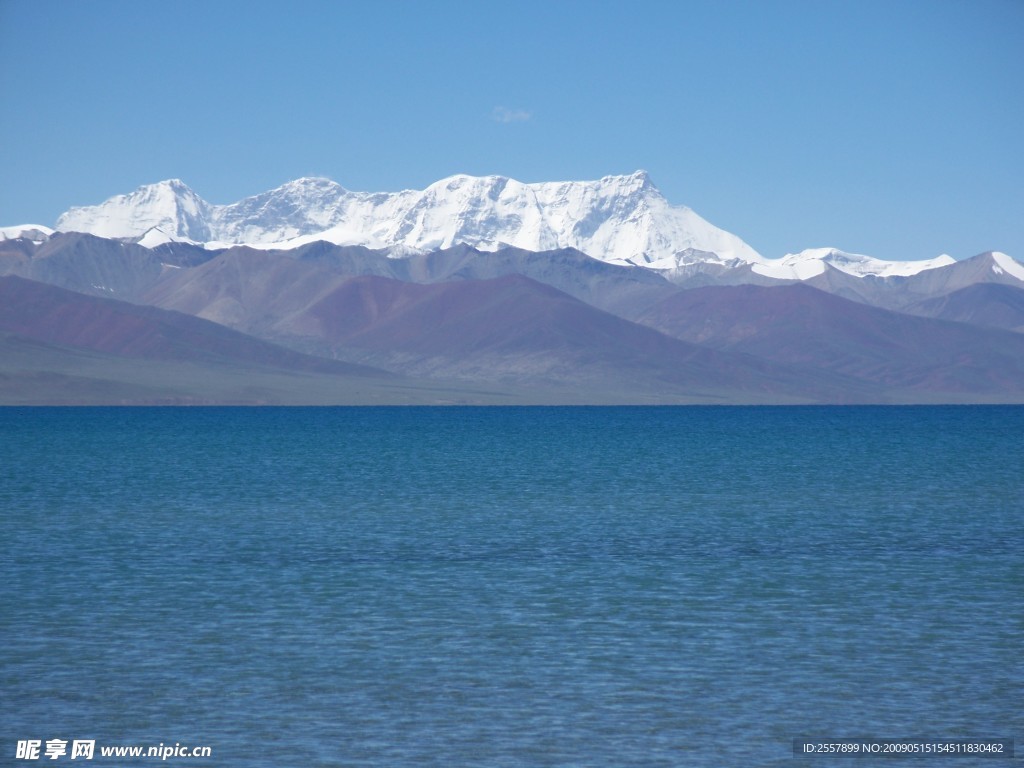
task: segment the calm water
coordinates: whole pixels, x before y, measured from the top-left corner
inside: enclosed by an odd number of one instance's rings
[[[208,744],[214,757],[166,764],[222,766],[864,766],[871,761],[793,759],[794,737],[1013,737],[1024,751],[1024,407],[915,408],[0,409],[0,509],[4,554],[0,572],[0,764],[65,764],[71,760],[13,761],[17,739],[95,739],[98,745]],[[941,765],[1001,765],[1008,761],[938,760]],[[153,761],[100,759],[90,765],[144,765]]]

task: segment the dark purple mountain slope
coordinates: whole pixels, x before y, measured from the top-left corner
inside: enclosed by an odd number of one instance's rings
[[[844,299],[801,284],[772,287],[746,286],[703,287],[681,292],[658,304],[643,316],[643,322],[678,338],[717,349],[743,352],[770,360],[838,373],[882,386],[918,392],[1024,398],[1024,337],[1018,334],[902,314]]]
[[[746,393],[746,399],[847,401],[873,398],[866,388],[830,373],[815,377],[786,365],[768,363],[745,355],[716,351],[683,342],[595,308],[549,286],[516,274],[490,280],[453,282],[422,285],[375,277],[353,278],[331,292],[300,317],[293,318],[293,330],[329,344],[338,355],[405,372],[475,379],[574,382],[590,387],[635,388],[637,392],[702,393],[712,399],[735,400],[736,393]]]
[[[13,276],[0,278],[0,331],[45,343],[94,351],[124,357],[155,360],[221,362],[234,365],[349,375],[384,376],[384,372],[301,354],[237,332],[206,320],[175,312],[90,296]]]

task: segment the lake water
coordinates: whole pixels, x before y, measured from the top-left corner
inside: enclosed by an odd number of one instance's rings
[[[95,765],[140,765],[151,760],[101,758],[99,745],[209,745],[212,758],[167,760],[167,764],[203,766],[894,766],[907,761],[793,757],[794,738],[1015,738],[1024,738],[1024,407],[695,408],[0,409],[0,738],[4,764],[71,764],[70,755],[34,763],[13,759],[20,740],[96,740]],[[1009,764],[968,758],[939,764]]]

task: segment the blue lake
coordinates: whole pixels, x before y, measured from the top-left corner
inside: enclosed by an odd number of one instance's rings
[[[95,739],[97,744],[209,744],[213,757],[166,764],[224,766],[845,766],[845,758],[793,758],[793,738],[1013,737],[1024,748],[1024,407],[697,408],[0,409],[0,729],[2,764],[33,764],[13,759],[18,739]],[[139,765],[147,761],[103,759],[91,765]],[[939,764],[1008,764],[967,758]]]

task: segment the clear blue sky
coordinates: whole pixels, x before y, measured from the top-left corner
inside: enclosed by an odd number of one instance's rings
[[[228,203],[304,175],[326,175],[349,189],[374,192],[423,187],[451,173],[500,174],[526,181],[589,179],[645,168],[670,202],[688,205],[715,224],[737,234],[766,256],[827,245],[888,259],[929,258],[946,251],[958,259],[996,248],[1024,260],[1024,0],[867,0],[603,2],[599,0],[273,2],[210,0],[0,0],[0,224],[52,223],[62,211],[167,178],[180,177],[209,202]]]

